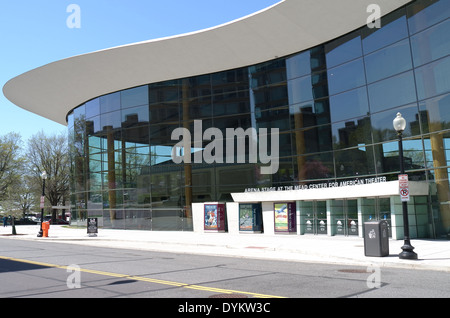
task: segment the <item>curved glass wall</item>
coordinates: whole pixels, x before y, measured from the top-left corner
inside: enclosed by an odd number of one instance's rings
[[[192,230],[191,204],[197,202],[232,201],[230,193],[244,191],[248,188],[285,186],[336,181],[361,177],[385,176],[389,180],[396,180],[399,168],[397,135],[391,124],[399,110],[409,123],[404,135],[406,167],[410,180],[430,182],[429,235],[433,236],[448,232],[450,228],[449,168],[450,142],[450,7],[446,0],[436,1],[426,0],[414,2],[382,18],[380,29],[364,27],[335,40],[294,55],[239,69],[146,85],[121,91],[94,99],[76,108],[68,116],[72,162],[72,219],[83,220],[88,216],[100,216],[104,227],[152,230]],[[173,147],[180,141],[171,139],[175,128],[185,128],[194,135],[195,130],[203,133],[211,127],[218,128],[225,144],[227,128],[279,129],[279,170],[271,175],[261,173],[262,163],[251,161],[250,147],[245,147],[245,162],[238,158],[236,147],[233,161],[226,160],[224,154],[212,152],[217,160],[222,155],[224,160],[207,161],[202,155],[217,135],[195,143],[192,149],[192,163],[175,164],[171,156]]]

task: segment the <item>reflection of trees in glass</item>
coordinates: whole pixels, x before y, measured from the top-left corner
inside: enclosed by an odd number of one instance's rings
[[[33,169],[40,174],[45,170],[49,176],[46,182],[45,194],[52,207],[64,204],[69,194],[69,180],[70,176],[69,169],[69,158],[66,134],[48,136],[42,131],[30,137],[28,144],[27,158],[30,164]],[[55,220],[56,216],[56,210],[52,210],[52,219]]]

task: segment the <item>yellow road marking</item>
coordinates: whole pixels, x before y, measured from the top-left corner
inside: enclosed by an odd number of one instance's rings
[[[179,287],[183,288],[199,290],[212,292],[216,293],[231,294],[236,294],[247,295],[259,298],[285,298],[285,297],[270,295],[248,292],[209,287],[197,285],[193,285],[184,283],[163,280],[144,277],[101,271],[88,269],[78,268],[82,272],[99,275],[112,277],[125,278],[132,280]],[[71,269],[71,266],[59,265],[40,262],[28,260],[9,257],[0,256],[0,259],[30,264],[53,268],[66,269],[64,270]]]

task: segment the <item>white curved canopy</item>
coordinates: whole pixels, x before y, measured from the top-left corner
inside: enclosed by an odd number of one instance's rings
[[[151,83],[216,72],[255,64],[302,51],[333,39],[365,25],[370,14],[366,10],[373,0],[284,0],[278,4],[241,19],[209,29],[177,36],[142,42],[108,49],[73,57],[48,64],[23,74],[7,82],[3,89],[4,95],[12,102],[18,106],[54,121],[66,125],[66,114],[75,107],[93,98],[124,89]],[[377,0],[383,16],[412,0]]]

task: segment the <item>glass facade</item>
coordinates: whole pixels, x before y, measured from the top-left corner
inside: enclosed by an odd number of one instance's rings
[[[294,55],[239,69],[145,85],[96,98],[74,109],[68,116],[72,164],[71,199],[73,220],[83,220],[88,216],[100,216],[104,227],[151,230],[192,230],[191,204],[197,202],[232,201],[230,193],[244,192],[246,188],[270,187],[329,182],[361,177],[385,177],[389,180],[396,180],[399,172],[398,141],[391,122],[399,111],[408,122],[404,135],[405,166],[410,180],[428,182],[431,188],[428,201],[429,236],[437,236],[450,230],[450,192],[449,188],[450,148],[450,6],[447,0],[418,0],[383,17],[380,29],[364,27],[335,40]],[[216,127],[226,136],[226,128],[279,129],[279,170],[273,175],[260,174],[261,164],[251,162],[248,149],[244,162],[222,163],[193,160],[190,164],[175,164],[171,158],[172,148],[180,141],[171,139],[173,130],[183,127],[194,133],[194,120],[201,120],[203,134],[208,128]],[[205,140],[194,146],[192,156],[204,151],[210,141]]]

